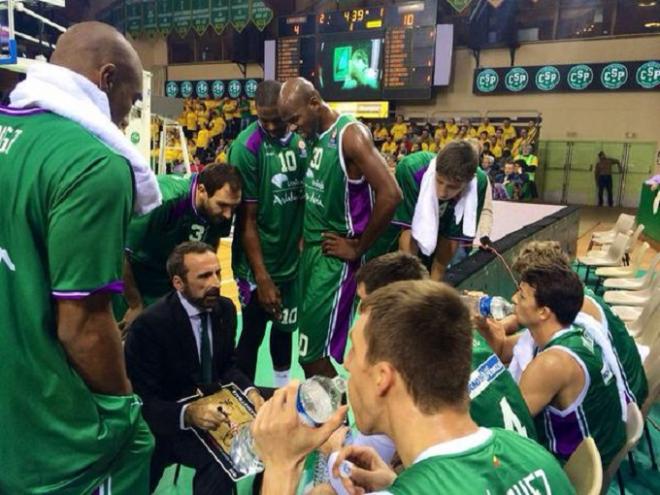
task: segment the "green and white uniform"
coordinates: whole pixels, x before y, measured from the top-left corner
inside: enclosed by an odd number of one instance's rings
[[[264,263],[271,278],[278,287],[282,298],[282,317],[279,322],[274,322],[278,329],[291,332],[297,328],[298,298],[297,272],[300,254],[299,245],[302,234],[304,203],[304,177],[308,155],[305,143],[297,134],[291,134],[283,140],[272,139],[261,127],[256,121],[238,135],[229,149],[228,162],[237,168],[243,181],[243,202],[258,204],[257,227]],[[247,306],[256,287],[255,281],[243,246],[241,233],[237,231],[234,236],[232,248],[232,270],[237,281],[242,307]]]
[[[533,420],[517,384],[504,365],[479,333],[473,331],[472,370],[468,384],[468,390],[470,398],[470,414],[475,422],[480,426],[489,427],[499,427],[516,432],[521,435],[536,440],[536,431]]]
[[[604,328],[611,342],[615,354],[620,364],[624,380],[627,386],[626,394],[628,402],[635,401],[641,407],[648,395],[648,385],[641,359],[634,340],[629,334],[623,321],[615,314],[604,300],[589,289],[585,288],[585,296],[591,298],[598,307],[602,310],[605,320]]]
[[[111,484],[113,494],[148,494],[149,461],[153,447],[153,438],[141,415],[141,401],[136,395],[112,396],[92,393],[70,362],[57,336],[57,299],[82,299],[93,293],[122,291],[122,258],[125,236],[133,204],[133,183],[128,163],[77,123],[38,109],[12,109],[2,107],[0,111],[0,289],[0,382],[3,388],[0,403],[0,449],[3,453],[0,481],[0,493],[14,494],[27,493],[89,494],[102,484]]]
[[[546,406],[535,418],[539,441],[562,462],[566,461],[584,438],[592,436],[600,452],[603,465],[607,466],[626,441],[625,424],[622,420],[622,412],[615,378],[613,372],[603,361],[601,349],[582,328],[575,326],[557,332],[540,352],[544,352],[550,349],[560,349],[573,357],[583,370],[585,381],[583,389],[573,404],[562,411],[550,405]]]
[[[323,255],[321,247],[322,234],[328,232],[351,238],[357,237],[364,232],[371,215],[373,200],[371,188],[364,177],[358,180],[349,179],[342,151],[342,138],[345,131],[350,125],[361,125],[353,116],[341,115],[332,126],[319,136],[311,149],[309,163],[305,178],[305,209],[303,227],[304,246],[300,262],[300,274],[302,301],[299,324],[300,332],[300,363],[309,363],[329,355],[342,363],[350,323],[353,317],[356,288],[355,275],[362,263],[362,258],[350,263],[333,257]]]
[[[126,248],[127,254],[137,286],[145,305],[149,305],[173,289],[166,269],[167,259],[176,246],[185,241],[202,241],[217,249],[219,238],[228,236],[230,232],[231,222],[227,221],[217,224],[211,224],[197,212],[195,205],[195,193],[197,186],[198,174],[186,178],[175,175],[165,175],[157,177],[163,200],[161,205],[146,215],[133,218],[129,225]]]
[[[501,494],[512,495],[534,493],[546,495],[557,494],[574,494],[574,490],[558,462],[548,452],[535,442],[508,431],[496,428],[490,429],[480,428],[477,432],[459,439],[438,444],[422,452],[409,467],[401,473],[390,487],[377,494],[382,495],[428,495],[432,494],[465,495]]]
[[[396,167],[395,177],[403,193],[403,200],[396,210],[392,224],[402,229],[411,229],[416,206],[419,198],[422,180],[424,175],[435,155],[430,152],[420,151],[406,156]],[[463,220],[456,224],[454,209],[459,198],[439,202],[439,223],[438,236],[471,244],[474,238],[463,233]],[[477,212],[477,224],[478,226],[488,189],[488,175],[478,166],[476,172],[478,197]],[[423,261],[430,266],[433,256],[421,256]]]

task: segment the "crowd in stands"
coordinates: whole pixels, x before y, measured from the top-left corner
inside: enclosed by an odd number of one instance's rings
[[[436,124],[407,122],[402,115],[397,115],[393,123],[383,122],[363,121],[372,133],[374,141],[393,171],[403,157],[417,151],[439,152],[449,143],[456,140],[469,139],[479,146],[481,167],[491,179],[494,200],[529,200],[538,197],[535,177],[539,162],[534,150],[537,146],[539,128],[536,121],[530,120],[525,127],[515,127],[509,118],[504,118],[499,125],[494,125],[487,117],[478,122],[462,119],[439,120]],[[199,172],[207,163],[227,163],[227,150],[238,133],[257,119],[254,101],[242,97],[238,100],[229,98],[200,100],[186,98],[182,112],[176,119],[183,129],[187,140],[187,149],[192,172]],[[177,172],[181,170],[183,159],[183,149],[176,133],[170,132],[167,137],[165,159],[169,171]],[[161,126],[159,117],[153,117],[151,134],[153,158],[159,157],[159,131]]]

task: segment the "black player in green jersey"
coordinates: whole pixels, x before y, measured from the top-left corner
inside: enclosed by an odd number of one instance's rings
[[[234,168],[226,164],[213,164],[206,167],[201,173],[186,177],[174,175],[158,176],[158,182],[163,198],[162,205],[146,215],[132,218],[128,231],[124,269],[125,295],[129,308],[121,323],[128,325],[147,306],[171,290],[170,280],[166,270],[166,262],[169,255],[178,244],[185,241],[202,241],[217,249],[220,238],[229,235],[234,211],[241,200],[241,185],[240,176]]]
[[[273,322],[270,337],[270,350],[273,361],[276,388],[287,384],[291,358],[291,334],[297,327],[299,304],[297,277],[304,204],[304,175],[306,170],[307,150],[304,142],[297,134],[288,132],[287,126],[280,118],[277,106],[281,84],[276,81],[264,81],[258,85],[255,96],[258,119],[239,134],[230,147],[228,159],[241,175],[243,186],[243,202],[238,213],[232,248],[232,269],[238,286],[242,310],[242,331],[237,350],[238,365],[250,378],[254,379],[258,351],[269,320]]]
[[[354,276],[369,248],[387,227],[401,198],[401,193],[383,158],[376,149],[368,129],[351,116],[340,115],[329,107],[310,83],[301,77],[285,82],[280,93],[279,110],[282,119],[309,141],[310,149],[309,163],[305,175],[305,206],[303,226],[303,248],[299,271],[302,298],[299,315],[300,343],[300,361],[307,375],[322,374],[331,376],[335,374],[329,356],[342,363],[350,323],[352,319],[356,286]]]
[[[358,428],[363,434],[383,433],[392,438],[405,470],[397,476],[369,447],[348,446],[341,449],[333,469],[338,477],[340,465],[345,468],[342,479],[349,493],[376,492],[398,495],[444,494],[567,493],[574,493],[566,475],[551,454],[534,441],[504,429],[479,427],[470,416],[468,390],[471,366],[472,328],[469,312],[454,289],[444,284],[428,280],[396,282],[377,290],[362,301],[359,318],[351,332],[352,347],[346,360],[349,399]],[[293,494],[298,480],[301,457],[324,441],[339,424],[345,411],[342,407],[322,428],[316,429],[299,424],[295,407],[296,384],[276,393],[260,410],[253,425],[255,443],[265,467],[263,493]]]

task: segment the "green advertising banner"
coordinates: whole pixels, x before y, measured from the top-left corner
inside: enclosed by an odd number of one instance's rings
[[[126,0],[126,31],[134,38],[139,37],[142,33],[142,0]]]
[[[242,32],[246,26],[249,20],[250,0],[230,0],[229,21],[237,32]]]
[[[193,27],[198,34],[202,35],[207,29],[211,22],[210,0],[192,0],[192,19]]]
[[[447,0],[447,1],[456,11],[460,13],[461,12],[467,8],[472,1],[473,0]]]
[[[157,20],[158,30],[161,35],[166,36],[172,31],[173,25],[174,0],[158,0],[157,13]]]
[[[148,0],[143,2],[142,15],[143,32],[147,35],[152,37],[158,34],[158,27],[157,4],[157,0]]]
[[[533,92],[595,92],[660,90],[660,61],[645,61],[615,62],[607,63],[585,63],[566,65],[525,66],[475,69],[473,87],[473,93],[479,95],[528,93]]]
[[[192,25],[192,0],[174,0],[173,19],[173,27],[180,37],[184,38],[188,33]]]
[[[211,24],[216,32],[218,34],[222,34],[229,21],[229,6],[230,0],[211,0]]]
[[[267,6],[263,0],[252,0],[251,5],[250,13],[250,17],[254,25],[262,32],[265,28],[272,20],[274,15],[272,10]]]

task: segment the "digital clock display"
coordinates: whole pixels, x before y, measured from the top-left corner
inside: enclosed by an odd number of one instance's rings
[[[342,11],[324,12],[318,14],[317,21],[319,33],[326,33],[349,32],[382,29],[384,25],[385,11],[384,7],[376,8],[361,8]]]

